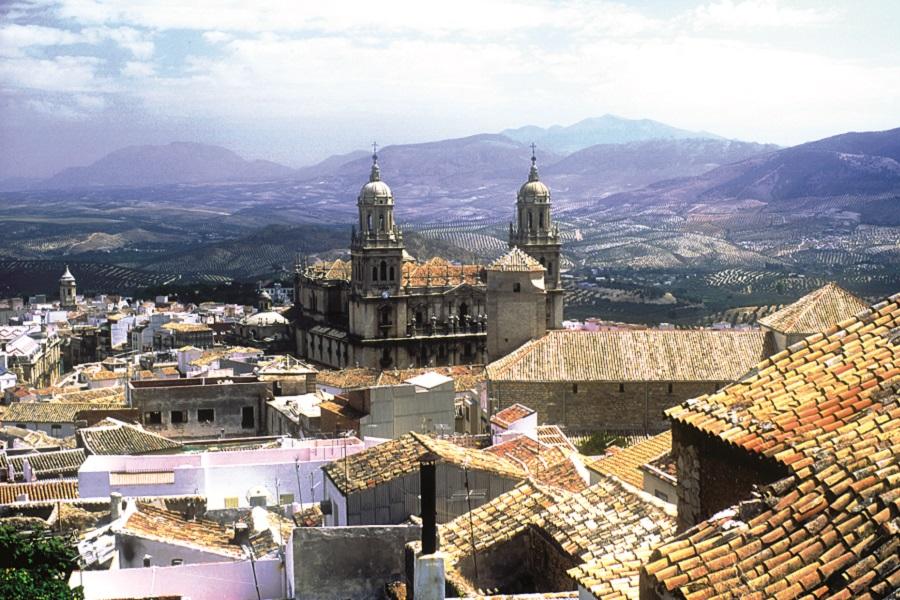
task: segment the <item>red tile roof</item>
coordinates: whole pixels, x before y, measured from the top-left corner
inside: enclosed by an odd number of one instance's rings
[[[513,423],[518,420],[529,416],[535,414],[535,410],[518,403],[516,403],[500,411],[491,417],[491,423],[506,429]]]

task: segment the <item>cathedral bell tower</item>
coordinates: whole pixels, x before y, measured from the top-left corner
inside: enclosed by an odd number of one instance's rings
[[[563,309],[563,292],[560,280],[560,267],[561,245],[558,228],[552,221],[550,189],[540,180],[536,164],[535,145],[532,144],[531,166],[528,179],[521,187],[517,195],[516,212],[516,223],[509,226],[509,248],[518,247],[541,264],[545,269],[544,277],[547,294],[547,329],[557,329],[562,327]]]
[[[394,222],[394,201],[390,187],[381,180],[377,151],[377,145],[373,144],[373,161],[368,182],[361,188],[358,198],[358,224],[354,228],[351,241],[352,281],[354,294],[364,296],[376,296],[394,295],[399,292],[402,276],[403,252],[404,248],[401,231]]]

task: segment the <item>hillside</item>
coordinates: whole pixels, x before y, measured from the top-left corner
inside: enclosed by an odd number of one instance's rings
[[[230,181],[257,181],[287,178],[295,174],[293,169],[273,162],[261,160],[248,161],[226,148],[204,144],[181,142],[175,142],[164,145],[129,146],[113,152],[88,166],[68,168],[41,183],[31,185],[51,189],[71,189],[100,186],[107,187],[133,187],[152,186],[181,183],[208,183]]]

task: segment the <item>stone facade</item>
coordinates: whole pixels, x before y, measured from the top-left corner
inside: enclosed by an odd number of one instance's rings
[[[676,462],[678,483],[677,492],[678,531],[683,531],[718,512],[736,504],[749,497],[754,486],[769,484],[788,476],[788,470],[777,462],[733,447],[716,438],[676,422],[673,426],[673,445],[672,452]]]
[[[546,332],[548,321],[546,317],[549,297],[545,286],[546,269],[533,258],[515,247],[512,251],[487,268],[487,314],[489,325],[487,343],[488,358],[492,360],[506,355],[528,341],[539,338]]]
[[[383,369],[485,363],[487,359],[487,339],[488,319],[486,273],[482,265],[455,265],[439,257],[420,263],[406,253],[402,233],[393,218],[394,200],[390,189],[381,179],[376,154],[371,172],[357,199],[359,218],[351,237],[351,260],[324,264],[298,266],[295,279],[296,340],[298,356],[335,368],[357,366]],[[544,185],[530,179],[519,192],[519,219],[526,220],[531,212],[534,229],[511,229],[510,246],[522,245],[523,250],[546,266],[544,288],[550,289],[540,315],[541,327],[559,327],[562,320],[562,290],[559,284],[559,234],[550,222],[549,193]]]
[[[143,426],[149,431],[174,438],[208,438],[220,436],[252,436],[261,434],[264,429],[265,403],[271,395],[271,384],[259,381],[256,377],[229,377],[162,380],[130,381],[127,389],[130,405],[139,410]]]
[[[657,381],[635,382],[575,381],[497,381],[488,379],[488,393],[493,402],[492,410],[496,412],[518,402],[538,411],[538,422],[564,425],[571,432],[605,430],[661,431],[669,427],[663,415],[665,410],[690,398],[714,392],[727,382],[675,382]]]

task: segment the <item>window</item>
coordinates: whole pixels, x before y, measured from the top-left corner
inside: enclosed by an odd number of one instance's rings
[[[372,216],[370,212],[368,215],[367,213],[367,231],[371,231],[372,229]]]
[[[667,393],[671,395],[673,392],[673,385],[672,383],[668,383],[667,388]]]
[[[392,281],[396,280],[395,279],[395,270],[393,266],[391,266],[389,270],[390,275],[389,278]]]
[[[664,501],[664,502],[668,502],[668,495],[658,490],[655,490],[654,493],[656,497]]]
[[[154,425],[158,425],[162,424],[161,412],[157,411],[145,412],[145,424]]]
[[[187,423],[187,411],[175,410],[170,412],[171,418],[171,424],[182,424]]]
[[[624,393],[625,389],[624,383],[619,383],[619,393]]]
[[[515,282],[513,285],[513,292],[517,293],[521,292],[521,285],[519,282]]]
[[[17,423],[16,426],[21,429],[25,429],[27,428],[25,423]]]
[[[528,222],[528,230],[532,230],[533,228],[533,216],[531,212],[529,211],[527,216]]]
[[[381,232],[385,231],[385,223],[384,216],[380,214],[379,219],[379,228]]]
[[[59,424],[52,424],[51,427],[51,432],[55,434],[60,432],[62,428],[63,427]]]
[[[383,280],[387,280],[387,267],[386,262],[382,260],[380,263],[380,279]]]
[[[279,504],[282,505],[290,504],[294,502],[294,495],[291,493],[286,493],[284,494],[280,494],[279,500]]]
[[[548,275],[552,275],[553,273],[553,262],[551,261],[550,260],[547,264],[547,273]]]
[[[377,267],[373,266],[372,271],[372,279],[373,281],[377,281],[378,279],[378,271]]]
[[[572,392],[573,394],[577,394],[578,392],[578,384],[573,384],[572,387]]]
[[[251,405],[251,407],[242,407],[242,428],[246,429],[255,428],[255,420],[254,409]]]
[[[234,509],[239,507],[239,501],[238,497],[225,497],[224,501],[226,509],[230,508]]]
[[[197,418],[198,422],[203,423],[210,423],[214,422],[214,409],[197,409]]]

